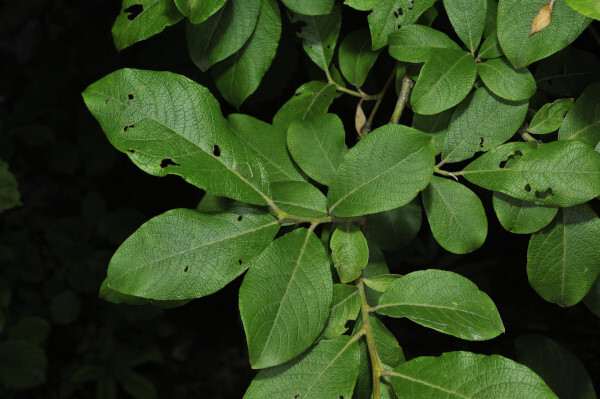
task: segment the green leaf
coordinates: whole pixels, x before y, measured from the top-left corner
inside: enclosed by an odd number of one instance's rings
[[[178,10],[194,24],[199,24],[203,22],[223,7],[227,0],[174,0]]]
[[[600,68],[600,62],[595,54],[577,49],[575,47],[569,46],[555,55],[543,60],[538,63],[534,76],[536,80],[538,88],[552,94],[563,97],[578,97],[590,83],[598,80],[597,72]]]
[[[196,207],[196,211],[204,213],[218,213],[223,212],[229,209],[234,201],[228,198],[224,197],[217,196],[207,193],[206,192]]]
[[[519,128],[524,120],[528,109],[527,101],[517,103],[504,100],[498,97],[485,88],[479,88],[457,107],[453,113],[446,133],[442,155],[443,162],[459,162],[470,158],[480,151],[487,151],[500,145],[512,137]]]
[[[486,61],[477,65],[479,75],[486,86],[495,94],[507,100],[514,101],[520,101],[529,99],[536,92],[536,84],[532,74],[525,68],[516,69],[504,58],[494,58]]]
[[[413,109],[417,113],[427,115],[437,114],[456,105],[462,101],[471,90],[477,74],[477,66],[471,54],[460,51],[448,49],[437,49],[430,57],[421,70],[419,77],[413,89],[410,101]]]
[[[493,31],[484,41],[481,46],[478,53],[478,58],[483,59],[490,59],[500,57],[504,54],[503,53],[498,40],[496,31]]]
[[[595,20],[600,20],[600,2],[597,0],[566,0],[567,5],[587,17],[597,19]]]
[[[483,37],[487,38],[488,37],[497,31],[497,24],[498,4],[496,0],[487,0],[486,11],[485,24],[484,26]]]
[[[396,274],[383,274],[368,278],[363,276],[363,281],[365,285],[374,290],[382,293],[386,291],[389,286],[403,276]]]
[[[468,352],[450,352],[443,354],[439,357],[418,357],[396,367],[389,378],[396,392],[400,392],[407,397],[414,398],[454,398],[477,399],[481,398],[558,399],[541,378],[526,367],[506,358],[496,355],[489,356],[476,354]]]
[[[281,0],[287,8],[296,13],[307,15],[321,15],[330,13],[334,4],[334,0]]]
[[[430,57],[434,53],[440,49],[447,49],[462,50],[457,44],[444,33],[424,25],[408,25],[396,31],[389,35],[389,54],[396,59],[400,61],[415,63],[426,62]]]
[[[310,231],[303,228],[292,231],[272,242],[262,254],[253,260],[240,288],[239,299],[240,313],[247,339],[250,362],[253,368],[265,368],[281,364],[292,359],[307,349],[320,334],[328,318],[332,297],[332,282],[329,263],[325,249],[317,237]]]
[[[473,54],[478,47],[483,34],[486,17],[487,0],[444,0],[443,2],[450,21],[457,35],[470,51]]]
[[[260,371],[251,383],[243,398],[248,399],[282,398],[307,399],[328,399],[351,398],[358,373],[359,353],[357,341],[351,341],[349,336],[339,336],[328,340],[323,340],[300,357],[286,364]]]
[[[359,365],[359,373],[356,384],[352,399],[372,399],[373,385],[373,380],[371,360],[369,353],[367,344],[364,338],[359,341],[359,352],[360,356]],[[390,384],[384,379],[380,379],[380,399],[397,399]],[[380,325],[385,331],[391,335],[390,340],[395,339],[383,324],[372,321],[372,332],[378,348],[377,340],[380,334]],[[356,323],[354,331],[357,331],[362,324],[361,319]],[[370,320],[377,320],[376,316],[370,316]],[[398,345],[396,349],[402,350]],[[382,355],[385,352],[381,351]]]
[[[216,63],[225,59],[240,50],[250,38],[256,26],[262,0],[228,0],[225,5],[210,17],[200,24],[195,24],[188,21],[186,25],[186,34],[189,54],[195,65],[203,71],[207,70]]]
[[[243,144],[246,148],[250,148],[257,154],[268,173],[268,177],[271,182],[298,181],[304,181],[304,177],[299,172],[288,153],[285,132],[275,128],[271,125],[248,115],[240,114],[231,114],[227,117],[230,130]]]
[[[428,135],[403,125],[385,125],[373,131],[354,146],[344,158],[334,177],[328,192],[329,213],[335,216],[357,216],[389,210],[405,205],[415,198],[418,192],[426,187],[433,173],[434,159],[433,142]]]
[[[36,316],[25,316],[11,326],[8,332],[8,339],[13,340],[19,340],[26,341],[34,345],[42,345],[46,339],[51,329],[49,322],[44,318]]]
[[[467,279],[455,273],[447,271],[430,269],[410,273],[397,280],[386,290],[379,300],[379,305],[375,308],[378,313],[394,317],[405,317],[424,326],[462,339],[476,341],[491,339],[504,332],[504,327],[493,301],[484,293],[478,290],[477,286]]]
[[[315,64],[322,69],[327,71],[335,50],[341,24],[341,11],[339,5],[334,5],[330,12],[325,15],[310,15],[294,14],[293,18],[293,22],[300,21],[305,23],[298,35],[303,41],[303,46],[304,50]]]
[[[146,39],[161,32],[167,27],[179,22],[183,17],[176,7],[172,0],[123,0],[121,10],[114,23],[111,31],[116,49],[120,51],[138,42]]]
[[[414,112],[413,118],[412,127],[425,133],[427,133],[434,139],[434,148],[436,156],[442,152],[448,126],[453,112],[453,108],[431,115],[422,115]]]
[[[516,198],[534,202],[567,207],[586,202],[600,194],[600,155],[588,146],[579,142],[566,140],[544,144],[530,143],[509,143],[493,149],[469,164],[462,172],[465,178],[471,182],[489,190],[499,191]],[[510,157],[519,158],[511,165],[502,167],[504,162]]]
[[[284,212],[297,216],[312,218],[327,217],[327,199],[321,191],[310,183],[296,181],[298,182],[280,182],[272,185],[273,197],[274,203]]]
[[[367,236],[372,238],[378,244],[381,249],[389,251],[395,251],[409,244],[417,234],[420,229],[422,220],[422,213],[419,201],[416,198],[407,204],[398,208],[370,215],[367,227]]]
[[[182,306],[190,302],[190,299],[182,300],[168,300],[160,301],[124,294],[113,289],[108,286],[107,279],[105,279],[100,287],[98,297],[106,301],[117,304],[138,305],[142,305],[151,304],[159,308],[165,309],[169,309]]]
[[[595,399],[596,395],[589,375],[581,361],[573,354],[557,342],[547,337],[537,334],[528,334],[517,337],[515,341],[517,361],[528,367],[540,376],[557,395],[561,398]]]
[[[594,147],[600,142],[600,83],[596,83],[587,87],[579,98],[575,102],[573,109],[566,116],[558,134],[559,140],[577,140]]]
[[[14,176],[8,169],[8,164],[0,159],[0,212],[1,212],[19,205],[21,205],[20,196],[18,189],[18,185],[16,180]]]
[[[283,132],[287,132],[288,128],[292,121],[298,120],[299,121],[309,120],[319,115],[326,114],[329,107],[335,98],[336,92],[335,85],[324,82],[316,81],[311,81],[300,86],[296,91],[293,97],[289,100],[278,110],[273,119],[273,126]]]
[[[357,87],[362,86],[369,72],[378,58],[380,51],[375,51],[371,50],[371,39],[368,30],[358,30],[352,32],[345,37],[340,46],[338,56],[339,64],[341,72],[346,80],[351,84]]]
[[[263,77],[271,65],[277,50],[281,33],[281,18],[276,0],[261,0],[260,10],[256,27],[250,38],[238,52],[214,66],[211,71],[219,91],[228,102],[238,108],[259,86]]]
[[[42,349],[35,345],[25,341],[15,340],[8,340],[0,343],[0,385],[10,389],[29,389],[43,384],[46,380],[47,360],[46,355]]]
[[[586,204],[562,209],[552,223],[547,228],[531,236],[527,254],[527,272],[530,284],[539,295],[549,302],[557,303],[561,306],[572,306],[581,301],[594,283],[600,271],[600,220],[592,209]]]
[[[238,208],[221,214],[204,214],[185,209],[177,209],[169,211],[146,222],[122,244],[111,259],[108,270],[108,287],[128,295],[160,300],[173,300],[198,298],[218,291],[246,270],[250,261],[268,245],[278,230],[278,223],[272,216],[249,209]]]
[[[514,198],[499,192],[493,192],[493,207],[500,224],[508,231],[519,234],[527,234],[536,232],[548,225],[554,218],[559,209],[555,206],[541,204]]]
[[[482,246],[487,236],[487,220],[484,208],[478,196],[465,186],[449,179],[433,176],[428,186],[422,193],[423,206],[426,212],[432,233],[438,243],[445,249],[452,253],[461,254],[469,253]]]
[[[534,116],[527,129],[528,133],[539,134],[545,134],[554,132],[560,128],[567,113],[570,111],[574,104],[574,100],[571,98],[566,98],[564,99],[560,99],[542,106]]]
[[[293,120],[288,129],[287,138],[287,146],[292,157],[305,173],[316,181],[325,185],[329,185],[344,156],[347,152],[345,141],[345,135],[343,123],[336,114],[322,114],[307,120]]]
[[[377,349],[378,355],[382,363],[389,368],[393,368],[406,361],[403,351],[395,337],[382,322],[376,314],[369,314],[369,322],[374,342]],[[363,324],[362,317],[355,325],[353,333],[357,333]]]
[[[89,86],[83,94],[86,105],[99,122],[111,143],[120,151],[126,153],[133,162],[147,173],[158,176],[173,174],[183,177],[186,181],[215,195],[221,195],[254,204],[265,205],[269,200],[270,190],[266,171],[257,156],[246,148],[229,130],[220,110],[218,103],[208,90],[183,76],[166,72],[160,72],[131,69],[122,69],[110,74]]]
[[[559,51],[575,40],[589,24],[590,20],[572,9],[563,1],[559,1],[554,4],[551,23],[544,29],[530,36],[532,21],[539,12],[542,6],[548,2],[544,0],[499,0],[497,25],[498,39],[505,55],[515,68],[519,69]]]
[[[366,267],[369,256],[369,251],[366,239],[360,229],[349,222],[337,227],[333,233],[330,242],[330,246],[332,250],[332,256],[333,262],[342,283],[347,283],[353,281],[360,276],[362,270]]]
[[[600,276],[593,285],[586,296],[583,301],[588,309],[592,312],[597,316],[600,317]]]
[[[333,297],[331,305],[330,314],[324,330],[322,334],[323,338],[328,339],[344,333],[348,330],[345,324],[349,321],[357,319],[361,306],[361,299],[358,293],[358,288],[352,285],[338,284],[333,284]]]

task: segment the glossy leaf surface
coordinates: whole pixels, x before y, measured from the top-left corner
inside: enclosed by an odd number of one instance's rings
[[[346,223],[336,228],[332,236],[330,242],[333,262],[342,283],[347,283],[352,281],[359,277],[362,270],[366,267],[369,256],[369,251],[366,239],[360,229],[356,226],[350,223]]]
[[[589,18],[593,18],[600,21],[600,3],[596,0],[566,0],[566,2],[570,7]]]

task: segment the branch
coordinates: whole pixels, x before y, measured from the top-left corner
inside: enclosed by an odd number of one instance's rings
[[[415,83],[409,77],[405,75],[402,80],[402,84],[401,89],[394,111],[390,120],[390,124],[397,124],[409,99],[411,91]]]

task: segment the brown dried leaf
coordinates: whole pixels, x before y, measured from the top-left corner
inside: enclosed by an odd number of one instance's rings
[[[363,138],[362,129],[367,121],[366,115],[365,114],[362,108],[362,102],[363,100],[361,99],[358,104],[356,109],[355,118],[355,128],[359,137]]]
[[[554,0],[542,6],[539,12],[534,19],[533,19],[529,36],[546,28],[550,23],[552,19],[552,13],[554,4]]]

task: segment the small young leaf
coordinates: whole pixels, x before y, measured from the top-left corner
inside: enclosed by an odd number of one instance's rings
[[[559,304],[561,306],[572,306],[581,301],[595,281],[600,271],[600,220],[592,209],[586,203],[581,205],[562,209],[554,220],[552,224],[538,233],[532,235],[527,252],[527,272],[530,283],[534,290],[547,301]]]
[[[595,20],[600,20],[600,3],[596,0],[566,0],[566,2],[569,6],[583,15],[587,17],[597,19]]]
[[[123,0],[121,10],[114,23],[111,31],[116,49],[120,51],[138,42],[146,39],[161,32],[167,27],[179,22],[183,17],[176,7],[172,0]]]
[[[332,235],[330,243],[333,262],[342,283],[347,283],[353,281],[360,276],[361,271],[366,267],[369,256],[369,251],[366,239],[358,227],[350,223],[346,223],[336,228]]]
[[[536,85],[535,80],[530,72],[526,68],[516,69],[504,58],[494,58],[486,61],[477,65],[479,75],[486,86],[495,94],[507,100],[514,101],[520,101],[529,99],[536,92]]]
[[[370,215],[367,227],[367,236],[373,239],[379,246],[382,250],[394,251],[402,248],[410,243],[417,234],[420,229],[422,220],[422,212],[420,202],[416,198],[407,204],[398,208]]]
[[[248,263],[268,245],[279,229],[278,223],[272,216],[249,209],[238,208],[221,214],[204,214],[185,209],[177,209],[169,211],[150,220],[144,224],[124,242],[114,254],[109,264],[107,282],[109,288],[128,295],[159,300],[173,300],[199,298],[218,291],[248,268]]]
[[[355,320],[358,316],[361,306],[361,299],[358,293],[358,288],[352,285],[340,284],[333,284],[333,297],[331,305],[330,314],[324,330],[322,334],[323,338],[328,339],[341,334],[345,333],[348,329],[346,325],[348,321]]]
[[[236,107],[240,106],[259,86],[264,75],[269,68],[275,56],[281,33],[281,18],[276,0],[261,0],[260,11],[256,27],[250,38],[238,52],[214,66],[211,71],[219,91],[227,101]]]
[[[338,336],[328,340],[322,340],[300,357],[286,364],[260,371],[251,383],[243,398],[244,399],[288,398],[301,399],[326,399],[351,398],[358,373],[359,357],[358,342],[350,340],[349,336]],[[307,327],[303,324],[302,329]]]
[[[573,109],[566,116],[558,134],[559,140],[577,140],[594,147],[600,142],[600,83],[595,83],[587,87],[579,98],[575,102]]]
[[[559,209],[555,206],[540,204],[514,198],[499,192],[493,192],[493,207],[500,224],[508,231],[518,234],[529,234],[538,231],[548,225],[554,218]]]
[[[538,13],[535,17],[532,22],[530,31],[529,36],[530,36],[544,29],[551,23],[552,17],[552,13],[554,5],[554,0],[551,0],[550,2],[543,5]]]
[[[175,4],[180,12],[191,21],[190,22],[194,24],[199,24],[203,22],[223,7],[227,0],[174,0]]]
[[[422,193],[423,204],[433,236],[442,247],[452,253],[463,254],[471,252],[482,246],[487,235],[487,220],[484,208],[478,196],[465,186],[455,181],[444,178],[433,176],[428,186]]]
[[[240,288],[239,299],[240,313],[247,339],[250,362],[253,368],[266,368],[287,362],[306,350],[315,340],[321,332],[329,315],[332,298],[332,283],[329,263],[325,249],[317,237],[308,230],[303,228],[292,231],[272,242],[263,253],[251,262],[252,266],[246,275]]]
[[[321,184],[329,185],[344,156],[347,152],[345,142],[345,135],[343,123],[336,114],[323,114],[306,121],[293,121],[288,128],[287,139],[287,146],[293,158],[306,174]]]
[[[437,357],[418,357],[402,364],[395,368],[389,378],[396,392],[402,392],[406,397],[417,398],[517,398],[558,399],[542,379],[528,368],[513,361],[497,355],[488,356],[465,352],[449,352]]]
[[[333,178],[328,194],[329,213],[336,216],[357,216],[389,210],[405,205],[413,199],[419,191],[426,187],[433,173],[434,159],[433,143],[428,135],[403,125],[385,125],[373,131],[352,148],[346,155]]]
[[[390,286],[379,299],[379,305],[375,308],[378,313],[394,317],[405,317],[424,326],[462,339],[476,341],[491,339],[504,332],[504,327],[493,301],[484,293],[478,290],[477,286],[463,276],[447,271],[430,269],[410,273],[399,279]]]
[[[498,40],[496,31],[494,31],[488,35],[482,44],[479,50],[478,54],[478,58],[483,59],[491,59],[503,56],[503,53]]]
[[[368,30],[359,30],[352,32],[345,37],[340,46],[338,55],[340,70],[346,80],[351,84],[358,87],[362,86],[369,72],[373,66],[379,55],[380,51],[375,51],[371,50],[371,39]]]
[[[214,14],[199,25],[187,21],[186,28],[186,34],[190,56],[195,65],[203,71],[207,70],[216,63],[225,59],[240,50],[252,35],[257,22],[261,4],[261,0],[228,0],[225,5]]]
[[[10,389],[30,389],[40,385],[46,381],[47,361],[45,352],[38,346],[25,341],[17,340],[6,340],[0,344],[0,386]]]
[[[327,217],[327,200],[323,193],[317,188],[311,184],[306,182],[295,181],[293,182],[284,182],[274,183],[272,186],[273,200],[276,205],[284,212],[298,216],[312,218]]]
[[[21,205],[20,196],[18,189],[18,185],[16,180],[14,176],[8,169],[8,164],[0,159],[0,212],[1,212],[19,205]]]
[[[324,82],[316,81],[312,81],[302,85],[296,91],[293,97],[289,100],[278,110],[273,119],[273,126],[283,132],[287,132],[288,128],[292,121],[302,121],[309,120],[319,115],[325,114],[335,97],[336,91],[335,85]]]
[[[450,21],[454,29],[459,37],[469,50],[473,54],[478,47],[483,33],[486,20],[486,16],[487,0],[444,0],[443,2]]]
[[[430,57],[421,70],[419,77],[413,89],[410,101],[413,109],[417,113],[428,115],[437,114],[456,105],[462,101],[471,90],[476,77],[477,71],[476,63],[471,54],[465,52],[449,49],[437,49]]]
[[[389,54],[393,57],[400,61],[415,63],[426,62],[432,54],[440,49],[448,49],[461,50],[457,44],[444,33],[424,25],[408,25],[390,34],[389,39]]]
[[[554,132],[560,128],[566,115],[571,109],[573,106],[574,102],[572,98],[558,99],[552,103],[546,104],[540,108],[531,121],[527,130],[529,133],[538,134],[545,134]]]
[[[282,0],[285,6],[292,11],[299,14],[310,15],[321,15],[330,13],[334,4],[334,0]]]
[[[398,279],[402,277],[401,275],[393,274],[383,274],[369,278],[364,277],[363,280],[365,284],[370,288],[374,290],[382,293],[386,291],[388,287]]]

